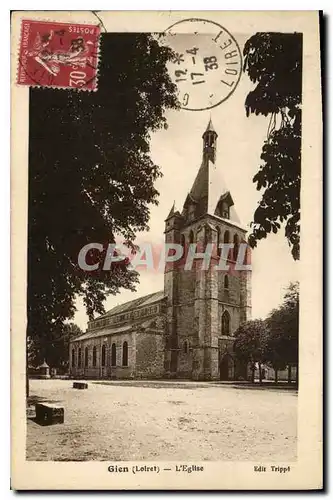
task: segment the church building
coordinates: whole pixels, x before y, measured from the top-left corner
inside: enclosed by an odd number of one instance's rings
[[[78,378],[126,379],[144,378],[148,379],[173,378],[200,380],[232,380],[241,377],[246,378],[246,369],[235,361],[233,353],[233,334],[241,324],[251,318],[251,270],[235,270],[235,263],[241,242],[245,241],[246,231],[242,226],[237,215],[233,199],[223,180],[222,172],[227,166],[219,162],[217,151],[217,134],[210,119],[203,137],[202,161],[193,185],[186,198],[181,213],[173,206],[165,221],[165,243],[177,243],[183,246],[185,255],[190,244],[196,244],[199,252],[203,252],[209,242],[213,245],[211,262],[207,270],[202,270],[202,259],[196,259],[190,270],[185,268],[185,259],[166,264],[164,276],[164,289],[115,307],[103,315],[89,322],[87,331],[70,343],[70,376]],[[233,243],[234,247],[228,254],[229,271],[216,269],[222,254],[218,244]]]

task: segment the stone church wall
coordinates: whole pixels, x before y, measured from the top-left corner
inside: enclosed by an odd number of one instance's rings
[[[164,336],[165,335],[147,332],[140,332],[136,338],[136,359],[135,376],[138,378],[162,378],[164,373]]]
[[[97,338],[71,344],[70,349],[70,372],[71,376],[76,378],[95,379],[95,378],[108,379],[117,378],[121,379],[134,378],[136,354],[135,341],[135,336],[130,333],[120,334],[110,336]],[[122,366],[122,348],[125,341],[128,343],[128,366]],[[111,347],[114,342],[116,345],[116,366],[111,366]],[[106,353],[105,366],[102,366],[102,349],[103,343],[106,347]],[[84,356],[86,346],[88,349],[88,366],[85,366],[85,360]],[[93,348],[96,347],[96,366],[93,366]],[[75,366],[72,366],[72,350],[74,346],[75,352]],[[81,363],[78,367],[78,351],[81,347]]]
[[[177,333],[178,349],[177,376],[180,378],[191,378],[192,368],[192,348],[195,343],[194,320],[194,299],[195,293],[196,273],[195,268],[191,270],[181,271],[178,276],[179,291],[178,292],[178,299],[176,307],[177,313]]]
[[[196,341],[194,333],[194,308],[192,303],[179,306],[177,312],[177,323],[178,345],[178,368],[177,373],[180,378],[190,378],[192,370],[192,348]]]
[[[241,286],[239,276],[236,272],[232,273],[227,273],[228,278],[228,289],[223,285],[225,285],[224,281],[226,274],[224,271],[220,271],[216,274],[218,274],[218,300],[227,304],[240,304],[240,292]]]

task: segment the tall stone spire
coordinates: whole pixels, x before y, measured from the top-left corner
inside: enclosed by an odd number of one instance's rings
[[[202,162],[192,187],[185,201],[184,209],[192,204],[196,204],[195,212],[198,217],[205,214],[216,215],[234,222],[239,223],[239,219],[233,205],[234,205],[231,195],[224,180],[222,172],[227,168],[227,165],[222,165],[220,159],[217,154],[217,139],[218,135],[214,128],[211,117],[206,129],[202,136],[203,140],[203,147]]]
[[[174,215],[176,210],[175,207],[175,200],[174,202],[167,217],[167,219],[168,219]]]
[[[213,125],[211,117],[210,118],[210,119],[205,132],[214,132],[216,133],[214,128]]]

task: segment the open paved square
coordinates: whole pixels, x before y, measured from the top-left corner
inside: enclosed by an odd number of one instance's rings
[[[297,391],[262,388],[246,388],[216,383],[173,381],[117,381],[98,383],[90,382],[87,390],[72,389],[73,381],[65,380],[30,380],[30,393],[32,399],[63,403],[65,413],[65,424],[41,426],[28,417],[27,432],[27,460],[75,461],[102,460],[112,461],[131,460],[211,460],[294,461],[297,455]]]

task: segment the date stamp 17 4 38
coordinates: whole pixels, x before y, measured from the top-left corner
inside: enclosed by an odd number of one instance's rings
[[[99,54],[99,47],[100,27],[96,25],[22,20],[17,79],[17,83],[22,85],[87,90],[97,90],[97,73]]]
[[[170,76],[178,88],[179,101],[182,109],[193,111],[202,111],[218,106],[229,98],[237,87],[241,76],[242,66],[242,58],[240,48],[235,38],[221,25],[211,20],[196,18],[190,18],[176,22],[165,31],[164,43],[173,49],[174,53],[173,61],[169,64]]]

